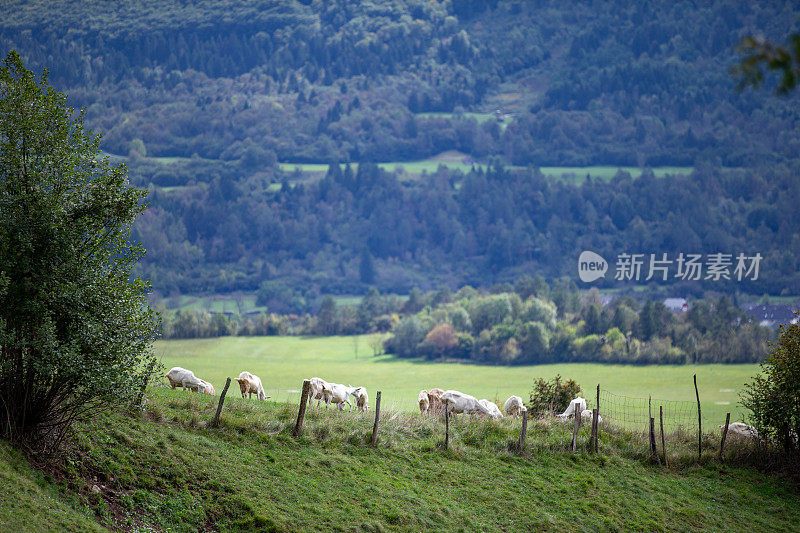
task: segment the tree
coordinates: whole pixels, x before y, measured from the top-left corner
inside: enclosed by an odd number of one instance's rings
[[[147,207],[141,202],[147,192],[129,186],[124,165],[113,167],[99,153],[99,137],[83,127],[83,112],[76,114],[67,105],[67,97],[49,86],[46,72],[37,78],[24,67],[20,55],[12,50],[3,61],[0,70],[0,400],[3,407],[0,428],[3,435],[35,452],[52,451],[62,440],[72,421],[101,408],[130,400],[139,392],[155,362],[150,351],[158,323],[146,300],[149,284],[132,273],[145,250],[129,241],[132,222]]]
[[[423,341],[427,332],[424,326],[418,318],[412,316],[402,319],[394,329],[393,335],[386,340],[384,345],[387,352],[396,354],[401,357],[415,357],[418,344]]]
[[[455,334],[455,330],[453,326],[446,323],[436,325],[426,336],[424,342],[439,356],[443,358],[458,346],[458,341]]]
[[[336,303],[333,297],[329,295],[326,295],[321,302],[319,311],[317,315],[317,321],[318,333],[325,335],[331,335],[337,332],[338,328],[338,316]]]
[[[535,380],[530,395],[529,410],[534,416],[538,416],[549,413],[559,413],[565,410],[572,399],[580,395],[582,389],[575,381],[570,379],[563,381],[560,375],[556,375],[554,379],[550,381],[545,381],[542,377]]]
[[[800,77],[800,33],[796,33],[789,36],[787,46],[777,45],[762,38],[748,36],[742,39],[738,49],[744,56],[739,65],[733,68],[734,72],[741,77],[737,86],[741,89],[749,85],[757,88],[763,83],[764,77],[763,67],[773,71],[779,71],[782,77],[775,91],[779,94],[787,94],[795,88]]]
[[[361,282],[368,284],[374,283],[376,278],[376,272],[374,262],[372,256],[366,248],[362,251],[359,266],[359,274]]]
[[[761,371],[745,388],[741,394],[741,404],[752,412],[752,422],[761,437],[783,446],[786,451],[796,451],[798,446],[797,437],[800,431],[800,323],[780,325],[777,341],[770,344],[772,352],[761,365]],[[800,311],[796,311],[795,316],[800,319]]]
[[[373,287],[368,292],[361,301],[358,307],[358,312],[359,324],[363,331],[367,331],[371,329],[373,325],[373,321],[381,312],[381,299],[379,291]]]

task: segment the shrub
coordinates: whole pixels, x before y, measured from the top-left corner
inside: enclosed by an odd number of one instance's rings
[[[451,355],[452,351],[458,347],[458,341],[455,335],[455,330],[452,325],[445,323],[436,326],[427,334],[422,344],[430,347],[430,351],[434,354],[443,357]]]
[[[402,319],[395,328],[393,332],[393,336],[386,340],[384,344],[385,348],[388,353],[393,353],[401,357],[411,357],[415,356],[417,347],[423,340],[426,334],[425,328],[421,321],[417,318],[412,316]]]
[[[562,381],[561,375],[557,375],[552,381],[546,381],[542,378],[538,378],[534,383],[533,389],[530,393],[530,401],[528,407],[529,411],[535,416],[563,412],[567,407],[572,399],[580,395],[582,388],[573,380]]]
[[[129,240],[133,221],[144,209],[145,192],[129,185],[124,165],[113,167],[99,152],[99,138],[83,127],[83,116],[67,106],[67,96],[50,88],[45,75],[38,79],[23,66],[20,55],[11,51],[0,67],[0,354],[0,402],[3,406],[0,434],[38,451],[54,451],[73,420],[98,409],[134,400],[156,363],[150,352],[158,321],[147,304],[148,284],[133,273],[143,249]]]
[[[751,421],[762,437],[771,442],[783,446],[786,451],[797,451],[798,441],[797,436],[800,432],[800,323],[780,325],[777,341],[769,344],[773,351],[761,365],[761,373],[755,376],[752,382],[746,385],[741,395],[741,404],[752,412]],[[800,311],[796,311],[794,315],[800,318]]]

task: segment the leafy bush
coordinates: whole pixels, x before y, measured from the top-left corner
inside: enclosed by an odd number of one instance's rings
[[[402,319],[395,328],[393,336],[385,341],[385,348],[387,352],[396,354],[402,357],[411,357],[415,356],[417,347],[424,339],[427,333],[423,324],[418,318],[413,316]]]
[[[763,438],[773,443],[782,445],[786,451],[797,451],[800,431],[800,323],[780,325],[778,340],[770,345],[773,351],[761,365],[761,373],[755,376],[753,381],[747,385],[741,395],[741,404],[752,412],[751,421]],[[800,319],[800,311],[796,311],[794,315]]]
[[[556,375],[554,379],[550,381],[546,381],[542,378],[538,378],[534,383],[533,389],[530,393],[530,401],[528,407],[529,411],[535,416],[547,414],[564,412],[571,400],[580,395],[582,389],[578,383],[570,379],[563,381],[560,375]]]
[[[54,451],[73,421],[97,409],[134,400],[156,363],[150,348],[156,334],[157,320],[147,303],[148,284],[133,273],[144,249],[129,240],[133,221],[145,208],[142,201],[147,192],[129,186],[124,165],[113,167],[100,154],[98,137],[83,127],[83,114],[75,115],[67,105],[67,96],[52,89],[45,75],[38,79],[24,67],[20,55],[11,51],[0,67],[0,354],[0,402],[4,407],[0,423],[0,434],[38,451]]]
[[[429,357],[437,356],[444,357],[450,356],[458,347],[459,342],[456,336],[456,332],[452,325],[444,323],[438,325],[431,330],[426,336],[420,347],[420,351],[424,352]]]

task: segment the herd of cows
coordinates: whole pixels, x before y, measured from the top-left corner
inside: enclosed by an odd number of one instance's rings
[[[459,391],[434,388],[429,391],[423,390],[418,394],[418,403],[421,414],[440,414],[446,411],[451,414],[473,415],[484,416],[494,419],[504,417],[503,413],[495,403],[487,399],[479,399]],[[328,406],[333,403],[341,411],[347,403],[349,411],[354,407],[349,398],[354,399],[356,409],[361,412],[368,411],[368,396],[366,388],[362,386],[354,387],[336,383],[330,383],[318,377],[314,377],[309,380],[309,388],[308,401],[310,405],[316,399],[318,407],[323,401]],[[173,367],[165,376],[173,389],[180,387],[195,392],[215,395],[215,390],[212,384],[198,377],[190,370],[180,367]],[[239,384],[242,397],[256,395],[259,401],[270,398],[265,394],[261,378],[249,372],[244,371],[235,379]],[[506,415],[515,417],[528,413],[521,397],[512,394],[505,402],[504,409]],[[576,398],[570,404],[566,411],[558,416],[566,418],[576,413],[581,413],[582,418],[591,417],[591,411],[586,410],[586,399]]]
[[[487,399],[479,399],[456,390],[446,390],[436,388],[429,390],[422,390],[418,396],[418,403],[421,414],[437,415],[446,412],[454,416],[458,414],[483,416],[495,419],[503,417],[503,413],[495,403]],[[346,403],[350,411],[353,407],[350,397],[354,399],[357,410],[361,412],[368,412],[368,396],[366,388],[362,386],[354,387],[336,383],[330,383],[318,377],[314,377],[309,380],[309,388],[308,401],[310,405],[316,399],[318,407],[323,401],[328,406],[333,403],[341,411]],[[165,376],[173,389],[179,387],[195,392],[215,395],[215,390],[212,384],[195,376],[193,372],[181,367],[173,367]],[[266,395],[260,378],[250,372],[244,371],[235,379],[239,385],[242,397],[252,398],[254,393],[258,400],[266,400],[271,397]],[[591,421],[592,411],[588,409],[585,398],[579,397],[573,399],[565,411],[555,417],[565,420],[571,416],[580,416],[583,421]],[[515,417],[527,415],[527,410],[521,397],[512,394],[504,404],[505,415]],[[758,439],[758,433],[754,427],[740,422],[734,422],[729,425],[729,432],[734,436]],[[603,418],[598,414],[598,423],[602,423]]]

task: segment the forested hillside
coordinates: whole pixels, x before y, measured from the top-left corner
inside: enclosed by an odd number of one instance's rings
[[[779,39],[799,24],[793,2],[627,3],[489,1],[238,1],[134,4],[111,2],[4,2],[0,9],[0,50],[18,49],[31,69],[49,68],[53,84],[86,110],[87,124],[104,134],[103,149],[128,163],[134,183],[152,188],[150,210],[137,222],[137,233],[149,251],[142,270],[162,293],[253,291],[269,279],[314,294],[363,292],[370,285],[403,293],[414,287],[486,285],[528,273],[574,277],[579,251],[591,248],[611,260],[619,253],[762,253],[761,278],[748,284],[698,282],[693,289],[800,294],[800,231],[795,213],[799,198],[800,109],[796,96],[779,98],[769,92],[737,91],[729,69],[737,60],[735,45],[749,32]],[[537,167],[586,165],[693,166],[693,174],[657,179],[647,172],[637,180],[622,173],[612,180],[556,182],[538,172]],[[467,174],[453,169],[411,176],[365,163],[422,160],[455,149],[469,162],[489,164]],[[280,171],[278,162],[334,163],[353,163],[349,168],[333,165],[324,178]]]

